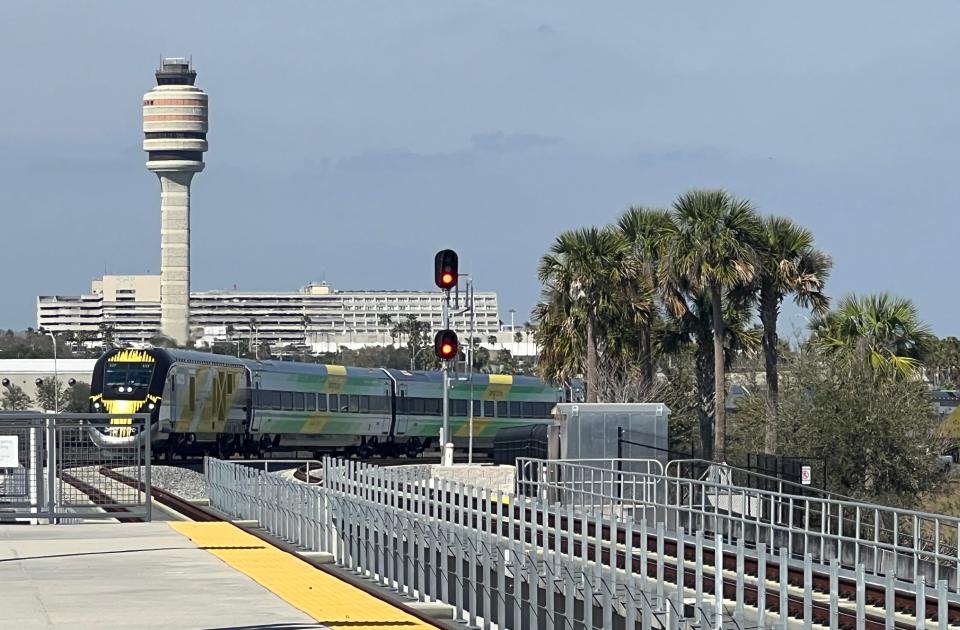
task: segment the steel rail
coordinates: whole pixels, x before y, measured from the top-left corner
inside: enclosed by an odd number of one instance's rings
[[[433,627],[447,630],[453,626],[434,619],[373,587],[366,581],[348,574],[335,570],[329,566],[311,558],[303,556],[293,547],[272,537],[256,528],[234,523],[233,525],[276,548],[294,556],[318,570],[323,572],[400,610]],[[229,518],[211,509],[201,506],[168,491],[153,487],[151,491],[152,497],[158,502],[197,522],[233,522]],[[101,474],[143,491],[143,482],[124,475],[105,466],[100,469]]]
[[[467,507],[461,503],[462,494],[408,484],[405,492],[401,491],[400,502],[409,510],[414,509],[415,493],[435,500],[420,503],[426,517],[445,520],[443,512],[455,518],[459,510],[434,510],[434,502],[459,508],[468,507],[472,513],[470,527],[480,527],[481,499],[472,496]],[[587,536],[597,539],[596,524],[592,517],[574,516],[572,526],[567,516],[550,514],[546,525],[562,533],[560,546],[562,553],[567,550],[566,534],[571,529],[575,535],[581,535],[585,524]],[[531,531],[520,531],[520,521],[545,526],[543,511],[513,504],[513,538],[529,544],[543,545],[543,532],[536,529],[536,542],[531,537]],[[898,612],[916,616],[916,592],[897,590],[894,597],[894,607]],[[842,576],[838,578],[837,595],[845,600],[846,606],[856,606],[856,581]],[[498,534],[510,538],[509,511],[505,512],[502,504],[490,502],[489,512],[499,523]],[[886,594],[882,586],[865,585],[865,604],[886,609]],[[601,525],[599,540],[609,543],[614,534],[618,545],[625,545],[627,530],[618,526],[612,535],[609,525]],[[827,594],[831,592],[829,573],[813,570],[813,591]],[[656,575],[657,560],[649,557],[644,568],[641,559],[634,556],[632,571],[639,575]],[[788,616],[802,618],[804,614],[804,598],[791,592],[788,596]],[[781,576],[779,561],[772,553],[765,561],[767,580],[778,582]],[[804,569],[787,566],[787,582],[790,586],[804,588]],[[839,607],[840,628],[855,628],[857,618],[855,610]],[[815,623],[829,624],[829,606],[813,602],[812,618]],[[779,592],[766,588],[765,611],[779,612]],[[722,570],[737,571],[737,554],[724,549],[721,560]],[[880,630],[887,627],[883,618],[872,613],[865,613],[865,628]],[[744,584],[745,603],[757,606],[759,588],[755,585]],[[677,538],[664,536],[664,556],[677,558]],[[758,560],[744,556],[744,574],[758,579]],[[926,620],[936,620],[939,606],[937,599],[926,597]],[[677,564],[664,560],[664,579],[676,584]],[[948,605],[948,621],[952,624],[960,622],[960,604],[951,601]],[[716,569],[715,550],[704,547],[702,551],[704,566]],[[589,544],[584,551],[577,539],[573,541],[573,552],[583,552],[586,559],[595,560],[595,548]],[[705,592],[713,592],[716,574],[704,572],[702,587]],[[692,538],[684,545],[684,560],[696,560]],[[647,552],[657,553],[657,535],[648,533],[646,543]],[[609,545],[601,545],[600,563],[611,567]],[[634,530],[631,543],[635,551],[644,544],[643,533]],[[695,588],[696,577],[688,569],[683,571],[685,587]],[[735,597],[735,585],[727,580],[723,582],[724,597]],[[626,554],[619,550],[615,557],[617,568],[626,569]],[[895,628],[914,628],[915,624],[900,621],[895,623]]]

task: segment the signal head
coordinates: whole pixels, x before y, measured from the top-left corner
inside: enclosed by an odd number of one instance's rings
[[[442,360],[450,360],[455,359],[459,351],[459,345],[456,333],[451,330],[440,330],[435,337],[435,352],[438,358]]]
[[[438,287],[444,290],[449,290],[456,286],[458,281],[458,256],[454,250],[446,249],[438,252],[435,257],[435,282]]]

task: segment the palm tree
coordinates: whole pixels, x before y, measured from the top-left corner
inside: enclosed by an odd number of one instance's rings
[[[934,339],[928,327],[920,320],[917,308],[910,300],[882,293],[860,296],[854,294],[843,296],[835,310],[811,321],[814,345],[829,356],[837,356],[845,360],[850,371],[867,368],[878,378],[909,378],[918,374],[922,367],[922,362]]]
[[[957,337],[949,336],[935,342],[928,358],[927,367],[930,374],[930,379],[935,387],[941,387],[946,385],[957,387],[960,376],[960,341]]]
[[[697,411],[702,448],[702,458],[713,460],[715,439],[713,421],[717,404],[723,403],[716,398],[714,329],[713,324],[714,318],[711,300],[706,292],[691,292],[688,287],[682,285],[678,287],[668,287],[670,303],[674,305],[668,317],[659,322],[657,338],[660,352],[666,355],[678,355],[687,347],[693,347],[697,398]],[[725,337],[721,357],[725,367],[729,367],[739,353],[753,353],[761,346],[761,332],[749,324],[751,310],[749,287],[743,287],[731,294],[724,304]]]
[[[538,269],[538,276],[549,294],[568,303],[572,311],[582,310],[586,324],[586,364],[587,402],[598,402],[599,371],[598,366],[598,345],[600,333],[600,313],[615,298],[616,290],[631,273],[631,261],[627,255],[627,244],[622,235],[615,230],[589,227],[560,234],[547,254],[542,257]]]
[[[795,303],[802,307],[812,309],[816,315],[824,315],[829,307],[829,298],[822,292],[832,265],[831,257],[813,246],[813,234],[786,217],[772,216],[764,219],[756,246],[760,263],[756,278],[759,317],[763,328],[763,346],[769,406],[765,435],[765,450],[769,453],[776,453],[779,402],[778,345],[777,325],[781,305],[785,297],[792,295]]]
[[[533,318],[535,325],[534,340],[540,347],[538,361],[540,374],[546,380],[557,383],[565,383],[584,372],[584,360],[586,355],[585,314],[573,301],[568,291],[563,291],[553,288],[546,288],[543,293],[543,300],[534,307]]]
[[[669,229],[663,273],[669,282],[686,282],[694,293],[704,292],[709,296],[712,312],[713,327],[715,403],[714,457],[723,462],[726,456],[725,369],[723,358],[723,345],[725,334],[723,315],[723,296],[736,287],[752,283],[756,272],[757,258],[753,245],[760,230],[760,221],[750,202],[738,199],[723,190],[694,190],[680,196],[674,205],[674,223]],[[676,313],[677,304],[668,304]]]
[[[672,220],[668,211],[660,209],[652,209],[639,206],[633,206],[619,218],[617,226],[627,240],[634,263],[635,275],[631,278],[627,289],[631,302],[638,305],[645,302],[644,316],[637,318],[638,356],[640,367],[641,389],[646,390],[653,385],[655,360],[652,343],[652,327],[656,318],[656,311],[654,297],[659,288],[658,271],[664,251],[665,235],[669,234]]]

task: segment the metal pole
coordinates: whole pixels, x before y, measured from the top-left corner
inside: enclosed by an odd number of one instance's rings
[[[467,355],[468,359],[468,376],[470,384],[469,413],[469,432],[468,455],[468,463],[472,465],[473,449],[474,427],[473,396],[473,359],[474,313],[473,290],[472,277],[467,279],[468,284],[467,295],[469,302],[468,304],[470,312],[470,331],[467,345],[468,351]]]
[[[46,476],[47,487],[48,523],[52,525],[57,523],[55,516],[57,503],[56,496],[56,480],[58,476],[56,473],[56,456],[55,452],[56,432],[56,418],[47,416],[45,429],[46,433],[47,459],[47,478]]]
[[[55,413],[59,413],[59,382],[58,375],[57,356],[56,339],[52,331],[47,331],[46,335],[49,335],[52,341],[53,350],[54,386],[54,409]]]
[[[446,442],[452,441],[449,429],[449,396],[448,361],[442,360],[441,365],[443,392],[443,443],[441,445],[441,453],[444,464],[447,463],[445,458],[446,448]],[[445,290],[442,302],[442,328],[445,330],[449,328],[449,305],[450,295],[449,290]]]

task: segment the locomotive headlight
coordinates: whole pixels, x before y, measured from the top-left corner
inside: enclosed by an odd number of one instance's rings
[[[149,403],[148,408],[148,409],[153,410],[155,408],[155,404],[153,403]]]
[[[101,406],[100,402],[95,402],[94,404],[94,408],[97,409],[99,409]]]

